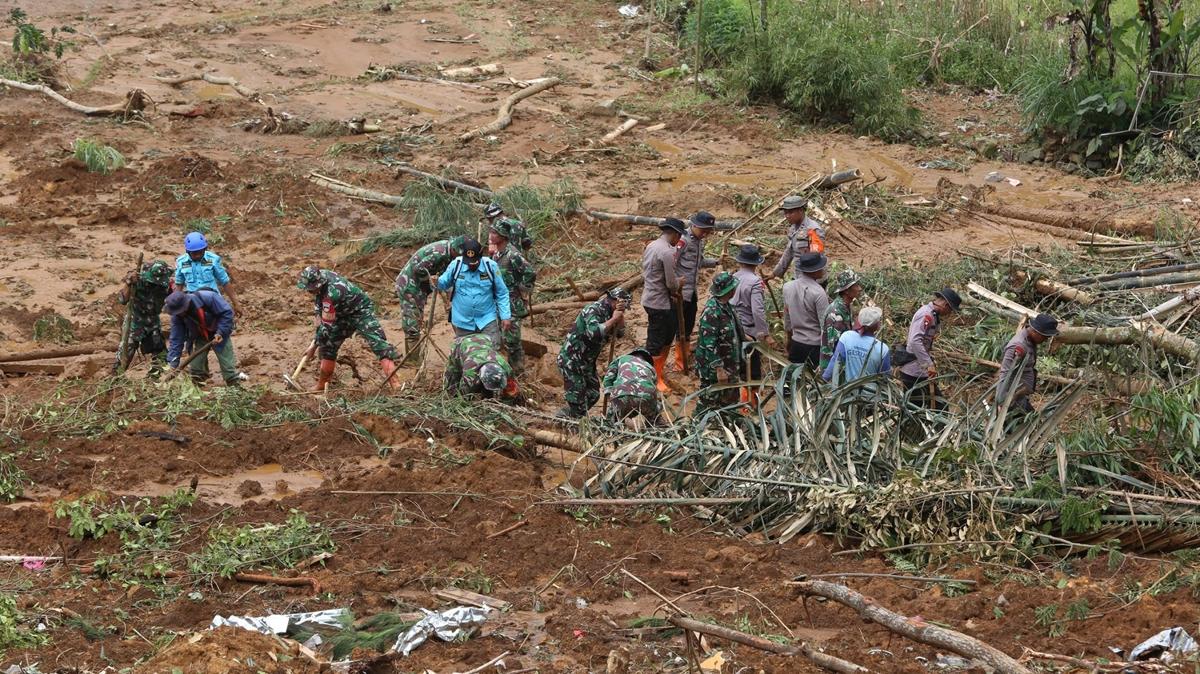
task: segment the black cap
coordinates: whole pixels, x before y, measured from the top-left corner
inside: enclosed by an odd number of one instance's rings
[[[950,306],[953,311],[957,312],[960,308],[962,300],[958,293],[951,288],[947,287],[940,291],[934,293],[935,296],[944,299]]]
[[[680,234],[686,233],[686,226],[683,221],[676,218],[669,217],[664,219],[660,225],[660,229],[667,230],[672,230]]]
[[[1040,313],[1031,319],[1028,324],[1031,329],[1038,333],[1047,337],[1056,336],[1059,332],[1057,319],[1048,314]]]
[[[716,219],[712,214],[706,211],[699,211],[690,218],[690,223],[695,226],[704,229],[714,228],[716,225]]]
[[[751,244],[746,244],[741,246],[734,260],[739,264],[758,265],[764,263],[764,258],[759,250],[758,246]]]
[[[467,238],[464,242],[461,251],[463,259],[469,264],[477,264],[480,260],[482,252],[482,247],[479,241],[472,238]]]

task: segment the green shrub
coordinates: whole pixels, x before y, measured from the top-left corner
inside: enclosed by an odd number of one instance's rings
[[[320,552],[333,552],[336,548],[327,529],[323,524],[308,522],[304,513],[293,510],[284,524],[247,525],[239,528],[215,527],[209,533],[210,541],[190,565],[193,572],[227,578],[238,572],[252,568],[291,568],[300,562]]]
[[[29,628],[24,625],[26,618],[18,609],[14,597],[4,592],[0,597],[0,657],[10,648],[34,648],[48,644],[50,640],[48,635]]]
[[[15,454],[2,454],[0,458],[0,501],[10,502],[22,496],[25,485],[29,482],[27,474],[15,463]]]
[[[703,0],[702,41],[703,63],[708,64],[723,64],[744,46],[744,42],[754,37],[751,12],[746,0]],[[684,36],[683,44],[688,50],[688,54],[692,59],[695,52],[698,13],[694,11],[689,14]]]
[[[90,139],[78,139],[74,142],[73,149],[75,158],[85,164],[89,172],[105,174],[109,174],[125,165],[125,159],[121,153],[114,148]]]

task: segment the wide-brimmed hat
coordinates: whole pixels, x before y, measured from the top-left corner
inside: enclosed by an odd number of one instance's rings
[[[689,221],[691,225],[703,229],[710,229],[716,227],[716,219],[712,214],[706,211],[699,211],[691,217]]]
[[[745,244],[740,247],[738,252],[735,257],[735,261],[740,264],[755,265],[759,265],[764,262],[764,258],[758,246],[751,244]]]
[[[1040,313],[1030,320],[1028,324],[1031,329],[1040,334],[1049,337],[1053,337],[1059,333],[1057,319],[1048,314]]]
[[[843,292],[855,285],[861,283],[861,276],[852,270],[846,269],[838,273],[834,282],[834,292],[839,293]]]
[[[176,316],[185,312],[190,305],[190,297],[187,292],[179,291],[173,291],[165,300],[163,309],[165,313],[172,316]]]
[[[660,225],[660,229],[666,230],[668,229],[676,232],[682,234],[686,232],[686,226],[683,221],[673,217],[669,217],[664,219]]]
[[[949,287],[947,287],[942,290],[934,293],[935,296],[945,300],[950,306],[953,311],[957,312],[960,308],[962,300],[958,293]]]
[[[812,273],[823,270],[828,265],[828,259],[823,253],[805,253],[799,257],[799,271],[802,273]]]
[[[715,275],[710,286],[710,290],[713,296],[720,297],[724,296],[734,291],[738,284],[738,279],[728,272],[723,271]]]
[[[808,199],[800,196],[788,196],[783,199],[780,208],[783,210],[793,210],[806,208],[808,204]]]

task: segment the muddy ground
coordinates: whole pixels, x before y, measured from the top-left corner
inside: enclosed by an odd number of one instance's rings
[[[344,143],[373,143],[371,136],[319,137],[246,133],[236,123],[265,114],[265,107],[223,86],[193,82],[173,89],[153,78],[208,70],[231,76],[261,93],[264,105],[313,121],[364,117],[390,134],[413,128],[420,138],[390,155],[435,173],[446,167],[493,188],[571,178],[595,209],[654,215],[683,215],[705,208],[721,218],[741,217],[735,197],[775,197],[819,172],[854,166],[884,185],[931,197],[940,178],[978,187],[993,170],[1021,181],[996,186],[995,200],[1100,215],[1113,212],[1147,232],[1164,204],[1186,211],[1193,185],[1134,187],[1115,179],[1085,179],[1043,166],[1015,163],[1021,138],[1012,101],[983,91],[912,92],[928,120],[930,141],[916,147],[800,127],[771,111],[696,100],[687,86],[656,81],[638,70],[648,28],[618,15],[616,5],[562,0],[531,4],[287,0],[99,3],[82,0],[49,0],[25,7],[39,24],[72,24],[81,31],[59,70],[73,100],[104,105],[139,87],[158,104],[145,125],[86,118],[28,92],[4,91],[0,102],[0,354],[35,350],[34,322],[51,312],[69,318],[75,342],[115,344],[119,333],[116,291],[139,252],[169,261],[180,253],[182,236],[201,218],[239,285],[243,308],[235,338],[243,369],[277,401],[322,414],[322,402],[285,397],[281,381],[311,337],[309,300],[293,284],[307,263],[333,267],[362,283],[376,298],[392,341],[402,340],[390,281],[409,249],[354,256],[357,240],[409,222],[404,213],[331,193],[306,179],[310,170],[397,195],[408,179]],[[637,672],[685,671],[683,638],[630,632],[629,621],[654,614],[662,602],[619,570],[629,570],[694,614],[760,633],[808,641],[879,672],[926,672],[938,651],[905,641],[833,604],[799,601],[784,583],[799,575],[899,572],[886,556],[845,554],[840,543],[816,534],[782,545],[730,537],[687,511],[602,508],[574,512],[541,504],[570,479],[570,457],[553,448],[495,449],[489,439],[421,422],[361,414],[252,430],[226,430],[207,421],[141,421],[91,440],[35,431],[22,434],[18,463],[33,481],[25,499],[0,510],[0,554],[65,556],[39,572],[6,563],[0,584],[28,615],[45,617],[50,645],[6,653],[3,662],[38,663],[42,671],[140,667],[142,671],[322,671],[276,641],[223,630],[191,643],[216,614],[258,614],[349,607],[356,616],[442,605],[429,591],[453,584],[484,588],[513,607],[470,642],[426,644],[408,658],[374,662],[369,671],[462,671],[509,650],[508,670],[599,672],[622,653]],[[872,576],[846,582],[896,611],[967,632],[1017,656],[1026,648],[1104,658],[1168,626],[1197,624],[1200,614],[1187,586],[1160,593],[1129,593],[1162,581],[1170,560],[1126,558],[1112,566],[1102,557],[1018,569],[949,558],[922,573],[960,578],[959,588]],[[129,584],[80,572],[115,542],[70,539],[52,504],[89,493],[157,497],[195,481],[199,500],[183,517],[195,529],[182,550],[194,553],[210,525],[281,522],[293,508],[337,529],[335,556],[310,571],[321,591],[225,582],[195,586],[186,580]],[[859,228],[852,243],[830,255],[861,268],[898,264],[925,265],[963,251],[1057,240],[1001,220],[947,214],[928,227],[896,234]],[[628,275],[654,232],[580,221],[540,244],[542,287],[563,286],[565,273],[593,281]],[[402,65],[433,76],[438,66],[501,62],[506,72],[473,88],[440,83],[360,80],[369,65]],[[520,104],[512,126],[488,139],[458,144],[458,134],[488,122],[515,80],[558,75],[565,83]],[[350,340],[336,385],[352,397],[372,392],[382,379],[362,343]],[[98,138],[122,151],[129,165],[107,177],[86,172],[68,150],[79,137]],[[713,642],[725,652],[727,671],[817,671],[804,661]],[[34,404],[63,384],[51,377],[13,377],[2,383],[6,409]],[[551,354],[535,364],[525,383],[537,409],[560,405]],[[606,98],[646,120],[605,152],[585,151],[622,120],[595,107]],[[553,352],[573,313],[552,311],[527,330]],[[1034,612],[1087,599],[1085,615],[1054,628]],[[407,388],[426,391],[437,379],[438,356],[403,372]],[[650,43],[653,59],[666,66],[675,58],[656,28]],[[69,374],[94,374],[109,361],[95,357],[72,360]],[[963,162],[959,172],[919,168],[934,158]],[[64,615],[106,628],[100,637],[71,626]],[[186,442],[145,436],[146,430],[186,436]],[[434,341],[446,349],[450,331],[441,324]],[[980,158],[980,145],[996,145],[997,159]],[[625,348],[642,338],[635,318]]]

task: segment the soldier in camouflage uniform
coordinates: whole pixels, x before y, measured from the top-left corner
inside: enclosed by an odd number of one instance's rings
[[[608,402],[606,412],[607,418],[611,421],[617,422],[640,415],[653,424],[659,424],[661,411],[660,396],[656,386],[657,376],[652,364],[652,355],[645,348],[636,348],[628,354],[614,359],[608,368],[602,382]]]
[[[308,353],[310,357],[319,351],[321,357],[318,380],[313,393],[324,393],[336,367],[336,356],[343,342],[356,331],[379,359],[384,373],[393,389],[398,387],[399,383],[394,376],[397,351],[387,340],[383,329],[375,315],[373,302],[364,291],[344,277],[332,271],[308,265],[300,274],[297,287],[314,295],[316,326],[314,344]]]
[[[529,301],[536,278],[536,271],[517,246],[510,243],[514,241],[514,227],[520,226],[518,221],[510,218],[499,218],[491,227],[489,234],[489,256],[498,265],[503,279],[510,292],[511,319],[508,329],[501,329],[501,341],[513,371],[518,375],[523,371],[525,356],[521,338],[521,320],[528,315],[530,307]]]
[[[395,280],[395,289],[400,302],[402,325],[410,351],[420,337],[422,326],[422,320],[426,299],[433,293],[432,279],[436,279],[457,255],[465,240],[464,235],[431,243],[417,250],[404,266]]]
[[[134,302],[127,348],[129,352],[120,356],[130,361],[136,348],[152,358],[149,374],[150,378],[156,378],[166,365],[166,346],[163,336],[160,315],[165,300],[170,291],[170,285],[173,272],[166,262],[157,260],[149,263],[144,263],[140,272],[130,272],[125,279],[126,286],[118,293],[118,302],[123,305],[129,303],[129,291],[134,293]]]
[[[710,297],[699,320],[697,345],[695,350],[696,368],[702,389],[718,384],[733,383],[741,380],[743,367],[742,345],[744,338],[741,325],[730,302],[739,281],[729,272],[721,272],[714,277],[710,287]],[[737,402],[739,398],[738,389],[732,387],[717,391],[702,390],[697,401],[695,416],[711,410],[718,409]]]
[[[836,296],[826,309],[822,322],[822,339],[820,351],[818,371],[824,372],[831,360],[842,333],[853,328],[853,301],[862,294],[861,278],[853,271],[848,269],[839,272],[835,279],[832,289]]]
[[[507,361],[498,351],[492,339],[483,333],[473,333],[456,339],[450,354],[444,376],[444,390],[451,395],[490,398],[498,396],[508,399],[516,399],[519,393],[517,382]]]
[[[600,399],[600,384],[596,369],[597,359],[606,341],[617,338],[624,324],[624,315],[632,303],[632,297],[628,291],[618,287],[610,290],[598,300],[585,307],[577,317],[572,329],[563,341],[557,361],[564,383],[564,397],[567,405],[558,411],[558,415],[567,418],[580,418],[586,416],[589,409]]]
[[[510,242],[519,247],[522,252],[526,257],[530,257],[530,251],[534,242],[532,235],[526,226],[519,218],[505,217],[506,213],[499,203],[493,202],[484,209],[484,217],[480,222],[490,228],[500,219],[506,219],[510,221],[511,231]]]

